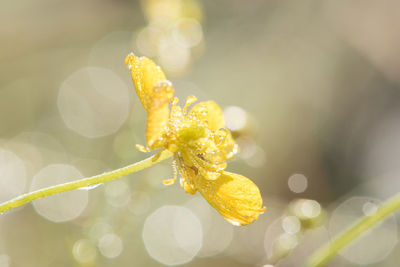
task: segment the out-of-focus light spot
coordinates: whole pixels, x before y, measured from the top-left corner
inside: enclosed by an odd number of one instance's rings
[[[261,147],[257,146],[256,145],[255,152],[251,157],[250,157],[245,160],[245,161],[250,167],[254,167],[255,168],[264,166],[267,160],[266,157],[265,152]]]
[[[306,199],[296,199],[289,204],[289,214],[296,216],[300,220],[302,228],[306,229],[315,228],[321,226],[325,221],[326,217],[326,213],[318,202],[314,200]]]
[[[126,129],[118,131],[118,132],[115,137],[113,143],[113,151],[117,154],[119,158],[124,159],[128,161],[133,161],[136,156],[138,152],[135,146],[138,142],[134,132],[133,129]],[[131,122],[128,123],[131,124]]]
[[[129,94],[129,90],[125,83],[115,74],[111,71],[107,69],[94,67],[87,67],[79,70],[69,76],[63,83],[60,88],[58,98],[58,105],[59,111],[67,127],[81,135],[86,137],[93,138],[109,135],[116,132],[122,125],[128,117],[130,101]]]
[[[265,250],[263,246],[262,246],[264,239],[263,233],[265,230],[273,221],[278,215],[281,215],[282,211],[280,209],[278,212],[278,207],[282,207],[280,203],[273,199],[265,199],[264,197],[265,202],[269,203],[268,208],[268,212],[261,216],[256,223],[250,226],[238,227],[233,227],[234,233],[233,239],[229,247],[224,251],[224,255],[229,254],[232,259],[248,266],[259,266],[261,261],[262,263],[265,258]],[[282,234],[283,231],[280,221],[278,226]]]
[[[189,262],[195,257],[201,248],[202,244],[202,225],[196,216],[188,208],[177,206],[163,206],[155,211],[145,219],[142,236],[147,251],[152,258],[166,265],[177,265]]]
[[[257,150],[257,146],[254,139],[246,136],[241,136],[235,140],[239,147],[239,157],[245,160],[251,158],[255,154]]]
[[[188,95],[194,95],[199,98],[197,99],[202,99],[209,98],[209,95],[201,88],[196,84],[192,82],[179,79],[180,80],[174,80],[174,87],[176,90],[176,96],[179,98],[185,99]]]
[[[107,223],[99,221],[92,226],[89,232],[90,239],[97,242],[101,237],[107,234],[112,233],[113,233],[113,230],[111,226]]]
[[[293,234],[294,234],[300,231],[301,227],[301,224],[298,218],[294,216],[286,216],[282,221],[282,227],[286,233]]]
[[[203,37],[202,27],[198,21],[194,19],[189,19],[186,18],[179,20],[174,27],[172,33],[175,41],[180,45],[187,48],[190,48],[200,43]]]
[[[92,243],[90,240],[84,239],[80,239],[74,243],[72,250],[72,253],[75,259],[80,263],[84,264],[93,263],[95,260],[97,255],[96,248]]]
[[[17,155],[10,151],[6,150],[0,149],[0,200],[1,202],[5,201],[22,194],[25,190],[27,177],[26,176],[26,171],[24,163]]]
[[[321,247],[326,244],[330,242],[330,238],[329,233],[325,227],[314,228],[312,231],[305,231],[298,235],[299,243],[293,251],[292,249],[280,263],[279,266],[304,266],[307,259]],[[333,263],[333,266],[342,266],[342,264]]]
[[[290,251],[296,247],[298,243],[298,239],[297,234],[300,230],[301,225],[299,221],[297,222],[294,216],[287,216],[285,217],[281,217],[270,223],[265,233],[264,240],[264,248],[267,254],[267,259],[273,262],[280,258],[285,256]]]
[[[0,267],[7,267],[11,266],[11,260],[9,256],[5,254],[0,254]]]
[[[28,177],[32,177],[36,173],[42,168],[47,165],[53,163],[57,163],[66,161],[68,159],[64,148],[59,141],[54,138],[54,136],[41,132],[22,132],[14,137],[8,142],[5,145],[6,149],[12,150],[14,152],[24,161],[27,171]]]
[[[89,66],[93,66],[105,68],[111,70],[119,76],[123,81],[131,83],[130,75],[127,75],[127,72],[125,64],[121,64],[126,55],[131,52],[132,48],[131,46],[132,32],[128,31],[114,31],[109,33],[95,43],[92,48],[89,56],[88,63]]]
[[[307,178],[302,174],[294,174],[288,178],[288,185],[290,190],[295,193],[300,193],[304,192],[307,188],[308,184]]]
[[[131,194],[131,199],[128,208],[133,214],[137,215],[141,215],[145,213],[149,210],[150,206],[150,198],[146,192],[145,192],[136,191]]]
[[[274,265],[272,265],[266,264],[268,265],[263,265],[263,267],[274,267]]]
[[[226,125],[227,128],[233,131],[237,131],[241,130],[246,126],[248,118],[246,113],[242,108],[235,106],[228,106],[224,111],[224,117]]]
[[[317,201],[313,200],[304,200],[301,204],[300,209],[301,213],[306,217],[310,218],[314,218],[320,215],[321,211],[321,207],[319,203]]]
[[[354,241],[348,246],[339,252],[339,254],[351,262],[362,265],[377,263],[385,259],[392,251],[398,241],[397,223],[394,216],[389,216],[388,218],[369,230],[360,237]],[[333,212],[329,224],[329,229],[331,236],[334,236],[341,232],[357,221],[360,217],[364,216],[365,208],[372,205],[379,206],[381,201],[367,197],[353,197],[341,203]]]
[[[156,21],[159,23],[169,24],[170,22],[175,20],[182,15],[182,11],[183,5],[182,1],[172,0],[148,0],[150,1],[145,1],[146,5],[145,6],[145,10],[149,20],[152,21]]]
[[[187,202],[185,206],[189,208],[197,215],[201,222],[203,227],[203,244],[201,249],[197,255],[197,257],[211,257],[223,252],[230,245],[233,238],[233,227],[225,222],[217,212],[211,208],[204,198],[200,197],[195,197]]]
[[[367,202],[363,205],[362,210],[365,216],[370,216],[374,215],[377,211],[379,206],[374,203],[370,202]]]
[[[111,206],[118,207],[124,206],[128,204],[130,200],[130,189],[128,184],[123,180],[116,180],[105,185],[105,193],[107,201]]]
[[[283,249],[290,250],[294,249],[297,245],[298,243],[298,239],[296,235],[288,234],[289,233],[284,233],[278,237],[278,243]]]
[[[279,248],[278,246],[277,248],[277,241],[279,237],[283,232],[282,222],[282,218],[278,218],[273,222],[269,225],[265,232],[264,239],[264,248],[267,253],[268,260],[269,259],[271,259],[275,257]]]
[[[24,142],[20,142],[19,140],[15,141],[16,140],[11,140],[3,145],[4,150],[12,152],[18,156],[24,163],[25,168],[26,172],[26,177],[32,177],[36,172],[42,168],[45,160],[44,157],[39,148],[34,145]]]
[[[119,256],[122,252],[123,248],[123,243],[120,237],[114,234],[110,233],[105,235],[100,238],[98,245],[100,251],[102,255],[108,258],[115,258]]]
[[[88,191],[75,190],[74,191],[66,192],[33,201],[33,205],[37,213],[50,221],[61,222],[72,220],[78,217],[86,207],[88,203]],[[34,176],[31,186],[31,191],[54,185],[70,182],[77,179],[82,178],[82,174],[73,166],[65,164],[52,164],[44,168]]]
[[[379,186],[374,187],[371,193],[376,196],[386,198],[398,192],[398,189],[400,185],[398,177],[400,173],[400,166],[398,163],[398,159],[400,156],[400,140],[398,137],[400,129],[400,112],[398,111],[391,113],[386,113],[385,115],[368,135],[366,142],[367,147],[365,151],[369,152],[362,156],[364,157],[363,163],[364,171],[362,177],[376,177],[379,182]],[[383,177],[385,180],[381,181]]]
[[[189,65],[191,60],[190,50],[177,44],[170,38],[166,38],[161,44],[159,48],[159,57],[161,66],[168,72],[174,75],[178,75],[183,74]]]
[[[155,26],[149,25],[141,30],[137,36],[136,41],[137,48],[138,48],[140,53],[148,57],[154,57],[158,55],[159,49],[160,44],[163,39],[165,39],[165,35],[163,31],[159,28]]]

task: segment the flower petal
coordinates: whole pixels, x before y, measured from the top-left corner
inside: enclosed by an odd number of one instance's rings
[[[129,67],[131,71],[132,79],[134,83],[136,91],[147,113],[146,135],[147,145],[151,149],[161,148],[163,145],[161,140],[165,127],[167,126],[170,112],[169,108],[169,104],[172,100],[174,96],[172,85],[166,78],[160,67],[159,67],[151,60],[145,57],[137,57],[133,54],[131,54],[126,57],[125,62]]]
[[[148,109],[148,105],[154,93],[155,89],[155,85],[159,82],[167,80],[165,75],[159,66],[156,65],[153,61],[146,57],[138,57],[133,54],[129,54],[125,59],[125,63],[129,68],[131,72],[132,79],[135,86],[136,91],[142,103],[146,110]]]
[[[151,101],[148,102],[147,114],[146,133],[146,137],[148,148],[153,149],[162,148],[164,144],[163,143],[162,136],[168,124],[170,111],[169,105],[172,100],[174,95],[171,83],[167,81],[161,81],[156,84],[154,93],[151,97]]]
[[[203,122],[207,121],[208,125],[207,129],[208,128],[213,131],[215,131],[225,127],[225,121],[224,123],[223,113],[220,107],[213,101],[209,101],[205,102],[200,102],[193,106],[188,115],[193,117],[202,122]]]
[[[262,199],[258,187],[249,179],[241,175],[223,171],[219,177],[214,181],[205,179],[201,177],[198,178],[197,183],[197,188],[204,197],[226,220],[235,225],[246,225],[256,221],[260,214],[264,212],[265,208],[262,208]]]

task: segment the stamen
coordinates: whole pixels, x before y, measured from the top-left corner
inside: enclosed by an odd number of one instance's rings
[[[177,178],[177,173],[176,160],[174,159],[172,163],[173,171],[174,171],[174,175],[172,179],[167,179],[162,181],[163,184],[166,185],[170,185],[174,184]]]
[[[187,112],[187,108],[195,102],[197,101],[197,98],[194,96],[188,96],[190,97],[186,98],[185,103],[183,110],[183,111],[186,116]]]
[[[174,97],[172,104],[172,107],[174,107],[178,104],[179,100],[177,97]]]

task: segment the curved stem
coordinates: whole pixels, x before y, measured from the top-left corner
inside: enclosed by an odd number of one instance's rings
[[[400,193],[399,193],[382,204],[374,215],[364,217],[357,222],[345,231],[337,236],[329,243],[325,245],[315,252],[309,259],[306,264],[306,266],[311,267],[315,267],[322,266],[335,256],[338,252],[376,224],[395,212],[400,209]]]
[[[45,188],[22,195],[8,201],[0,204],[0,213],[23,205],[37,199],[52,195],[69,191],[81,188],[103,183],[141,170],[147,168],[172,156],[173,155],[169,150],[164,150],[148,158],[136,163],[108,172],[90,177],[66,183]]]

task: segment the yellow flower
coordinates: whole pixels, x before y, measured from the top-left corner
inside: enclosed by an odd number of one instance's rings
[[[177,105],[179,100],[174,95],[172,84],[166,78],[162,70],[151,60],[145,57],[138,57],[131,54],[126,57],[125,62],[131,71],[133,81],[137,93],[147,113],[146,134],[147,148],[137,144],[138,149],[142,151],[148,151],[156,149],[166,149],[174,153],[174,164],[175,174],[173,179],[162,181],[167,185],[174,184],[177,175],[176,164],[181,175],[181,185],[187,193],[193,194],[198,190],[209,203],[228,221],[235,225],[246,225],[255,221],[264,210],[259,189],[251,180],[241,175],[224,171],[227,165],[226,161],[232,158],[237,153],[238,149],[230,133],[225,127],[222,110],[214,101],[202,102],[195,105],[188,112],[188,107],[198,100],[193,96],[187,98],[183,108]]]

